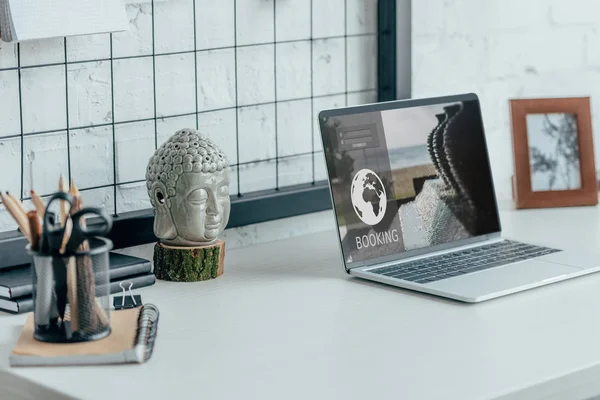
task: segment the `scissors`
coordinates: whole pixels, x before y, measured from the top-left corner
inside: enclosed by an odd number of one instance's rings
[[[93,207],[86,207],[76,212],[69,217],[72,223],[72,227],[70,236],[67,242],[65,254],[66,255],[75,253],[83,242],[96,236],[104,236],[108,234],[112,227],[112,220],[108,214],[104,209]],[[51,254],[56,255],[61,247],[64,240],[66,229],[60,223],[55,213],[48,211],[44,214],[42,249],[42,253]],[[68,214],[70,214],[73,206],[74,198],[66,192],[57,192],[50,200],[46,209],[49,210],[51,205],[54,201],[66,201],[68,204]],[[91,226],[86,226],[84,217],[92,216],[97,218],[99,222]]]
[[[63,319],[66,306],[67,294],[67,268],[63,257],[67,257],[75,254],[83,242],[96,236],[103,236],[107,235],[112,227],[112,220],[105,210],[93,207],[83,208],[69,217],[72,223],[71,233],[68,239],[64,254],[59,253],[64,239],[66,228],[60,225],[60,221],[56,214],[48,210],[54,201],[65,201],[69,204],[68,214],[70,214],[73,206],[74,197],[64,192],[58,192],[49,200],[44,217],[41,253],[52,256],[52,265],[55,283],[55,289],[57,297],[57,305],[60,318]],[[83,216],[93,215],[98,218],[100,223],[87,227]]]

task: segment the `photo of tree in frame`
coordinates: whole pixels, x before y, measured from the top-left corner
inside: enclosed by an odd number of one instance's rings
[[[527,114],[527,136],[529,147],[532,191],[572,190],[581,188],[581,179],[577,130],[577,120],[576,115],[567,113],[549,113],[545,114]]]
[[[512,180],[513,197],[516,209],[529,208],[564,207],[594,205],[598,203],[598,183],[595,162],[590,97],[565,97],[563,98],[545,98],[513,99],[509,100],[513,143],[514,173]]]

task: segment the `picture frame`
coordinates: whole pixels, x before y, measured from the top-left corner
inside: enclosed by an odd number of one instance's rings
[[[589,206],[598,204],[598,184],[595,165],[590,105],[590,97],[573,97],[569,98],[510,99],[510,108],[514,162],[513,189],[513,196],[516,209],[579,206]]]

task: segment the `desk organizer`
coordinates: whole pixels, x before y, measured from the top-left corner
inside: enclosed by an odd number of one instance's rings
[[[112,248],[112,242],[104,238],[96,237],[89,240],[89,250],[75,253],[71,256],[66,256],[42,254],[29,250],[32,257],[34,318],[35,325],[34,336],[38,341],[60,343],[82,342],[100,339],[110,334],[110,303],[109,252]]]

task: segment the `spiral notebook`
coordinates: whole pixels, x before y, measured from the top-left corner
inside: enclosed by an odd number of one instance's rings
[[[19,339],[10,356],[9,361],[11,366],[46,366],[69,365],[91,365],[112,364],[143,363],[151,357],[157,332],[157,328],[159,316],[158,308],[152,304],[145,304],[139,307],[115,311],[110,313],[111,333],[105,338],[94,341],[82,343],[60,344],[40,342],[33,338],[34,326],[33,313],[29,314]]]

